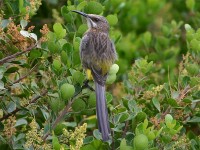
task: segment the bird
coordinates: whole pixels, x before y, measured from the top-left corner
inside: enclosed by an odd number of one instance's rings
[[[86,70],[87,77],[94,80],[95,85],[96,101],[96,112],[98,123],[98,128],[101,133],[102,139],[104,141],[108,141],[110,138],[111,131],[109,123],[108,113],[108,109],[106,104],[105,89],[106,79],[107,79],[110,68],[117,59],[117,55],[114,43],[111,40],[109,36],[109,28],[110,30],[109,24],[106,18],[102,16],[94,14],[87,14],[83,12],[75,10],[71,11],[74,12],[85,17],[87,22],[88,29],[83,35],[80,46],[80,57],[83,68]]]

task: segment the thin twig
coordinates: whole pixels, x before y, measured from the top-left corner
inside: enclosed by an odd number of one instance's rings
[[[180,92],[178,97],[176,99],[179,103],[181,99],[182,100],[191,89],[189,85],[184,88],[186,89],[184,89]],[[165,115],[169,113],[171,109],[170,110],[171,106],[168,106],[164,113],[161,115],[161,119],[164,119]]]
[[[45,94],[49,91],[45,90],[39,95],[38,95],[32,99],[29,103],[29,104],[27,104],[23,107],[27,107],[28,105],[34,103],[40,98],[45,95],[47,95]],[[21,110],[20,108],[17,108],[12,112],[3,116],[0,120],[0,122],[4,120],[5,119],[6,119],[11,116],[15,114]]]
[[[32,73],[32,72],[37,68],[35,67],[39,65],[37,63],[27,74],[21,77],[10,84],[10,86],[19,82],[24,79]]]
[[[178,99],[177,97],[177,101],[181,101],[191,89],[189,85],[187,85],[184,90],[182,90],[179,94]]]
[[[15,58],[20,55],[30,51],[37,46],[36,44],[32,46],[23,51],[15,53],[15,54],[8,56],[0,60],[0,65],[4,64],[5,63],[9,60]]]
[[[128,119],[125,123],[125,127],[123,133],[122,134],[122,138],[125,138],[127,130],[128,130],[129,124],[129,122]]]
[[[73,99],[67,103],[69,104],[65,106],[65,108],[61,111],[59,115],[53,123],[51,129],[54,129],[59,122],[63,119],[64,115],[68,112],[70,108],[72,103],[73,103],[75,99]],[[50,133],[50,129],[43,137],[43,140],[44,142],[49,135]]]

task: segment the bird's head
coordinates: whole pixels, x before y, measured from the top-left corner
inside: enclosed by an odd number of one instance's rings
[[[108,22],[105,17],[99,15],[91,14],[87,14],[80,11],[73,10],[72,12],[74,12],[79,14],[85,17],[87,21],[87,24],[90,29],[94,29],[98,30],[102,32],[108,32],[109,30],[109,26]]]

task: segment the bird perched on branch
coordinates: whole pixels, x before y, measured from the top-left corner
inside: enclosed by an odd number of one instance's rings
[[[98,124],[99,131],[101,132],[103,141],[105,141],[109,140],[110,129],[108,117],[108,112],[106,104],[105,89],[105,84],[110,68],[114,62],[117,58],[117,56],[114,44],[110,39],[109,36],[109,26],[108,22],[105,17],[99,15],[89,14],[74,10],[73,12],[77,13],[85,17],[87,21],[88,28],[89,28],[84,35],[81,42],[80,49],[80,54],[81,60],[83,67],[86,71],[88,78],[93,78],[95,83],[96,101],[96,109]]]

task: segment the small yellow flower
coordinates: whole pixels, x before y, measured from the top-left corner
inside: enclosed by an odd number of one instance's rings
[[[84,139],[86,135],[85,133],[87,128],[87,124],[85,122],[82,126],[76,127],[74,131],[63,129],[63,133],[61,137],[61,142],[65,144],[69,145],[70,149],[71,150],[80,150],[81,146],[82,148],[83,143],[83,139]]]

